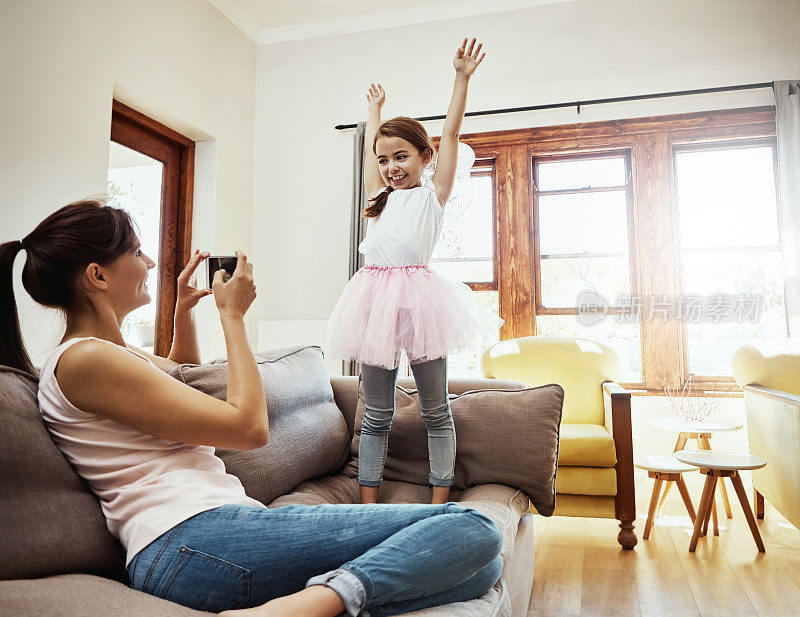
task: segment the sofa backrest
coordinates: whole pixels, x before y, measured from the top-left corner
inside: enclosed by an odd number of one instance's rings
[[[61,573],[88,572],[117,578],[124,577],[124,554],[121,545],[108,531],[97,499],[73,469],[52,441],[45,427],[38,408],[36,376],[0,364],[0,416],[3,420],[0,435],[0,579],[31,578]]]
[[[287,493],[303,481],[317,476],[341,472],[349,453],[350,437],[342,413],[336,404],[321,349],[316,346],[301,346],[260,352],[255,355],[266,398],[270,424],[270,440],[264,447],[248,451],[217,449],[217,455],[224,461],[227,471],[239,477],[248,495],[266,504]],[[223,357],[210,363],[201,365],[182,365],[171,372],[174,377],[210,395],[224,400],[226,396],[228,364]]]
[[[350,437],[353,437],[355,420],[359,395],[359,376],[331,376],[330,380],[336,404],[344,416]],[[449,378],[448,383],[448,392],[452,395],[460,395],[469,391],[487,389],[497,389],[514,390],[524,388],[523,384],[518,382],[500,379],[470,378]],[[415,389],[416,387],[413,377],[402,377],[397,380],[397,385],[406,389]]]

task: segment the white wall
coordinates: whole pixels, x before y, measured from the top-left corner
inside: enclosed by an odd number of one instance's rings
[[[381,81],[388,94],[383,118],[399,115],[421,116],[445,113],[452,89],[452,57],[463,36],[476,35],[484,42],[487,56],[471,83],[467,110],[511,107],[797,78],[800,67],[800,4],[795,0],[746,1],[740,0],[584,0],[441,22],[262,46],[258,50],[255,135],[254,230],[257,237],[253,257],[262,277],[267,273],[270,292],[259,296],[254,307],[256,320],[326,319],[347,280],[352,170],[352,131],[337,131],[332,127],[365,119],[364,93],[371,81]],[[465,119],[463,133],[749,106],[775,104],[771,90],[755,91],[664,99],[584,108],[579,116],[574,108]],[[440,134],[441,122],[428,122],[429,133]]]
[[[2,71],[0,102],[0,241],[19,239],[57,207],[91,194],[105,192],[108,163],[112,97],[117,98],[203,143],[198,147],[194,229],[194,245],[227,253],[236,248],[251,249],[253,112],[256,46],[209,3],[197,0],[110,0],[102,2],[71,0],[2,0],[0,19],[0,64]],[[53,315],[43,315],[18,283],[24,253],[17,259],[16,288],[24,337],[35,363],[40,361],[61,335],[59,320]],[[201,344],[205,358],[225,350],[210,305],[200,311]]]
[[[327,318],[347,279],[352,175],[352,131],[338,132],[332,127],[365,119],[364,93],[371,81],[381,81],[387,92],[384,119],[398,115],[422,116],[446,113],[452,86],[452,55],[464,36],[475,35],[484,41],[487,56],[470,85],[468,111],[702,88],[797,78],[800,67],[800,3],[795,0],[746,1],[740,0],[584,0],[449,21],[263,46],[258,51],[256,96],[253,261],[270,289],[256,300],[254,321],[322,320]],[[465,119],[463,133],[775,104],[770,89],[584,107],[579,116],[574,108]],[[633,402],[636,454],[671,452],[676,437],[651,428],[649,418],[670,413],[663,397],[634,397]],[[726,399],[718,416],[744,421],[743,399]],[[746,430],[716,438],[717,447],[746,448]],[[440,121],[425,125],[433,136],[441,133]]]

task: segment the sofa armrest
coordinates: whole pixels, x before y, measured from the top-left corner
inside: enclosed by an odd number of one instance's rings
[[[800,395],[790,393],[779,390],[767,388],[757,385],[745,385],[743,389],[746,392],[750,392],[754,394],[768,398],[796,407],[800,408]]]
[[[631,521],[635,519],[635,496],[633,470],[633,457],[631,411],[631,394],[614,381],[602,383],[604,407],[604,425],[611,434],[614,440],[617,462],[615,466],[617,487],[617,493],[615,501],[616,518],[622,521]]]

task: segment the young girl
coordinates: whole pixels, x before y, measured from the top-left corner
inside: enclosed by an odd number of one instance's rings
[[[154,263],[142,251],[128,214],[97,199],[67,205],[48,217],[21,240],[0,244],[0,363],[33,373],[33,367],[21,339],[12,281],[14,259],[24,249],[23,286],[36,302],[62,310],[67,322],[65,336],[40,369],[39,406],[54,442],[98,497],[109,528],[127,551],[126,565],[133,588],[200,610],[235,614],[332,617],[345,611],[350,615],[391,615],[482,596],[498,579],[502,569],[500,531],[481,513],[450,503],[440,506],[414,505],[357,505],[289,506],[272,509],[246,495],[237,477],[227,474],[213,447],[252,449],[266,444],[270,430],[262,382],[245,335],[244,316],[256,295],[252,266],[240,250],[234,275],[226,283],[220,270],[212,283],[228,352],[227,400],[223,402],[189,387],[166,374],[180,362],[200,362],[191,309],[209,292],[196,289],[189,279],[208,254],[196,252],[178,278],[174,339],[168,359],[147,354],[126,344],[119,328],[128,313],[150,301],[146,280]]]
[[[464,114],[469,79],[486,54],[480,54],[482,45],[465,39],[454,57],[455,83],[442,134],[435,171],[431,179],[423,180],[423,172],[433,158],[433,146],[423,126],[413,119],[401,117],[380,123],[380,111],[386,98],[382,86],[372,85],[368,94],[369,114],[365,135],[368,146],[364,177],[366,193],[371,200],[363,215],[369,218],[367,235],[358,250],[365,255],[366,265],[350,279],[329,320],[329,351],[361,363],[365,410],[360,439],[358,480],[363,503],[376,503],[388,447],[388,437],[395,406],[394,394],[401,348],[406,350],[418,390],[422,417],[427,427],[433,504],[446,503],[453,480],[456,450],[455,431],[447,396],[447,353],[469,348],[474,340],[497,329],[497,320],[476,301],[467,286],[444,278],[427,266],[442,227],[443,211],[454,186],[457,165],[458,137]]]

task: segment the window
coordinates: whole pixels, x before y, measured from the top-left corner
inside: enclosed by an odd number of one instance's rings
[[[625,320],[624,307],[630,305],[632,294],[629,214],[631,210],[631,178],[629,156],[627,152],[607,155],[574,155],[566,157],[540,157],[533,160],[533,207],[535,260],[536,334],[550,336],[583,336],[599,340],[614,348],[620,357],[625,381],[639,381],[641,377],[640,345],[638,323]],[[584,303],[603,308],[602,314],[580,312]]]
[[[163,163],[115,142],[111,142],[109,156],[108,183],[108,193],[112,196],[130,213],[136,224],[142,245],[142,250],[156,262],[156,267],[149,273],[149,287],[153,290],[157,289],[157,276],[160,254],[161,202]],[[132,344],[153,353],[155,346],[156,322],[156,302],[154,301],[129,313],[122,326],[123,337]]]
[[[675,149],[675,182],[682,289],[681,303],[689,373],[702,378],[717,378],[730,374],[730,358],[736,350],[753,338],[778,338],[787,336],[784,308],[783,273],[776,191],[774,143],[761,141],[749,144],[730,144],[725,147],[705,144]]]
[[[495,251],[495,192],[494,161],[490,159],[477,160],[471,171],[470,183],[457,182],[451,202],[446,206],[441,235],[431,259],[430,266],[443,275],[465,283],[471,287],[478,300],[492,312],[499,315],[499,296],[497,291]],[[451,354],[448,358],[448,375],[459,377],[480,376],[480,355],[484,349],[500,340],[498,331],[495,336],[480,342],[479,346],[472,350]]]
[[[194,158],[194,142],[188,138],[115,100],[112,111],[108,190],[130,211],[138,225],[143,246],[157,265],[150,274],[151,290],[157,289],[151,305],[131,313],[123,325],[123,333],[127,334],[133,344],[140,343],[145,347],[153,349],[156,354],[166,356],[171,348],[178,275],[190,258],[191,246],[192,202]]]
[[[494,247],[495,283],[502,326],[500,339],[537,335],[587,336],[615,348],[623,363],[622,386],[651,394],[663,394],[664,385],[684,384],[692,373],[696,389],[735,385],[730,374],[730,354],[752,337],[786,337],[782,289],[781,248],[775,199],[775,110],[771,106],[523,129],[460,136],[480,157],[494,160],[496,231]],[[695,323],[682,316],[696,296],[721,296],[717,304],[759,295],[764,309],[755,321],[744,323]]]

